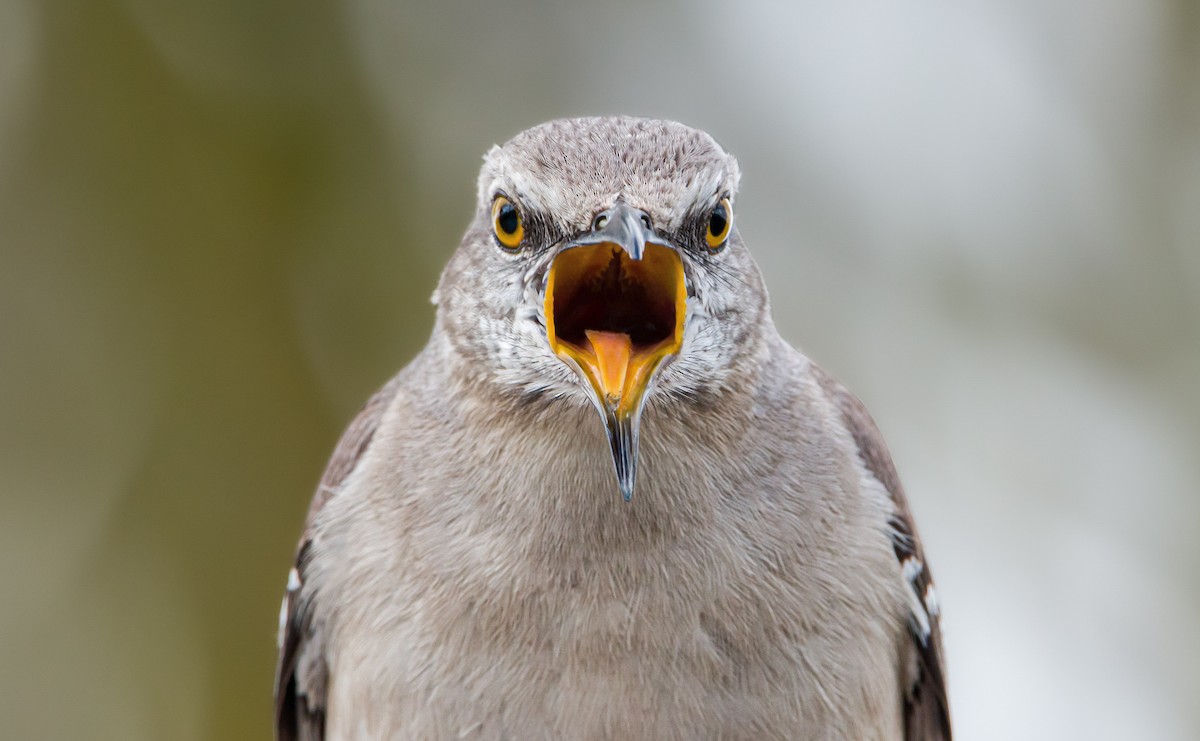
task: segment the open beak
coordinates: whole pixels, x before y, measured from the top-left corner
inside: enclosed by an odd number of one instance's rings
[[[652,381],[666,359],[678,353],[682,342],[686,308],[686,287],[680,254],[652,231],[642,213],[621,203],[598,218],[597,228],[576,240],[556,256],[549,270],[545,299],[548,341],[553,351],[586,381],[594,403],[602,416],[611,448],[618,485],[625,500],[631,500],[635,484],[640,416]]]

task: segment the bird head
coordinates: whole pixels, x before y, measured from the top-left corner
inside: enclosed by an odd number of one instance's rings
[[[732,212],[739,179],[738,163],[707,134],[676,123],[632,118],[561,119],[532,128],[487,153],[479,179],[476,217],[443,275],[436,297],[440,324],[467,362],[507,391],[593,405],[598,412],[610,445],[618,487],[628,502],[636,481],[640,422],[646,407],[671,398],[699,404],[732,381],[753,351],[767,315],[765,291],[760,274],[741,243]]]

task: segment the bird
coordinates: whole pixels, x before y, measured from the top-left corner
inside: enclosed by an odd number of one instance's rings
[[[281,608],[274,709],[277,739],[950,739],[939,602],[898,473],[875,423],[857,397],[781,337],[773,322],[765,282],[734,221],[740,166],[708,133],[671,121],[619,116],[558,119],[528,129],[484,155],[473,218],[434,289],[435,323],[426,347],[365,404],[339,441],[310,505]]]

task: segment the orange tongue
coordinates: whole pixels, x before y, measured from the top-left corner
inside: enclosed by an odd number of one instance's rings
[[[612,404],[618,403],[621,398],[632,353],[631,339],[628,334],[614,332],[586,330],[585,334],[596,359],[596,375],[606,401]]]

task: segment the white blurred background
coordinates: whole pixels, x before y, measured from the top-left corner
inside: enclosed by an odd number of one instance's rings
[[[219,0],[185,6],[146,0],[0,3],[0,550],[0,736],[5,738],[224,739],[268,736],[276,608],[308,497],[338,433],[365,397],[419,349],[432,323],[428,297],[471,212],[480,155],[524,128],[555,116],[618,113],[674,118],[712,132],[743,164],[738,226],[764,269],[783,333],[859,393],[883,427],[909,491],[943,597],[953,719],[960,739],[1192,739],[1200,737],[1200,264],[1200,6],[1192,0],[1025,0],[562,4],[553,2]]]

